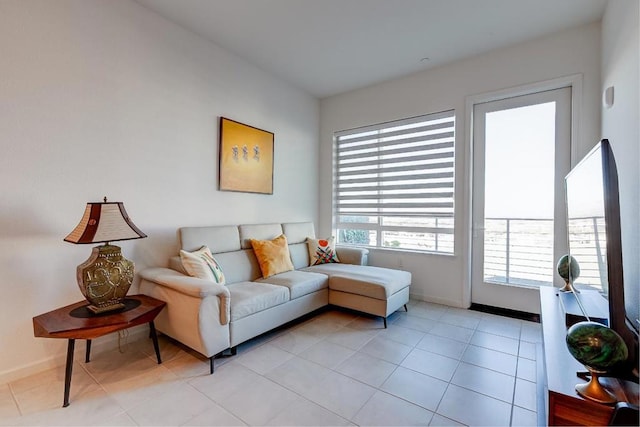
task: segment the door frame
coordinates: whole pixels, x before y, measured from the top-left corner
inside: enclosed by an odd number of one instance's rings
[[[465,210],[463,246],[463,275],[462,306],[468,308],[471,304],[472,257],[473,217],[472,213],[473,201],[473,178],[474,174],[473,165],[474,154],[473,149],[473,130],[474,126],[473,115],[474,106],[477,104],[500,100],[533,93],[569,87],[571,88],[571,124],[570,147],[570,163],[574,164],[577,154],[579,135],[579,122],[582,112],[583,74],[574,74],[567,76],[535,83],[517,86],[475,95],[471,95],[465,98],[465,165],[464,190]]]

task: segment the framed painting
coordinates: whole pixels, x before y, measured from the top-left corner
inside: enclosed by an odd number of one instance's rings
[[[273,133],[234,121],[220,116],[219,143],[219,189],[223,191],[232,191],[268,194],[273,194],[274,137]]]

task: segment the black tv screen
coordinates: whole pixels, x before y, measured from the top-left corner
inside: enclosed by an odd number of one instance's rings
[[[632,353],[637,343],[638,326],[635,320],[639,315],[639,306],[633,298],[625,299],[625,285],[623,279],[623,262],[617,169],[614,157],[608,140],[602,139],[565,178],[569,254],[579,262],[580,274],[575,280],[575,284],[578,289],[588,287],[598,289],[609,301],[609,326],[622,336]],[[629,284],[629,286],[638,286],[638,284]]]

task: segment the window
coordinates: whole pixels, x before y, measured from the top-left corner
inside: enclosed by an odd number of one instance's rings
[[[454,139],[455,117],[454,110],[339,132],[335,134],[334,205],[334,218],[339,244],[452,254],[454,250]]]

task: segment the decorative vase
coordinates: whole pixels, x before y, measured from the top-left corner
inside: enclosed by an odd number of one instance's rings
[[[122,256],[121,247],[107,244],[100,246],[94,247],[89,258],[77,267],[77,281],[83,296],[91,303],[88,307],[93,313],[101,313],[120,309],[125,307],[123,301],[132,283],[134,275],[134,263]]]
[[[600,403],[613,404],[617,402],[616,398],[600,384],[598,377],[608,372],[617,364],[624,361],[628,358],[628,349],[622,338],[613,330],[597,322],[587,321],[574,324],[567,332],[566,341],[567,346],[572,356],[586,367],[592,377],[587,384],[578,384],[575,388],[580,395],[586,398]]]
[[[573,286],[574,280],[578,278],[580,274],[580,269],[579,265],[577,261],[572,255],[567,254],[562,256],[559,260],[557,264],[557,271],[559,275],[563,278],[565,282],[565,286],[559,290],[562,292],[567,292],[571,291],[578,292]]]

